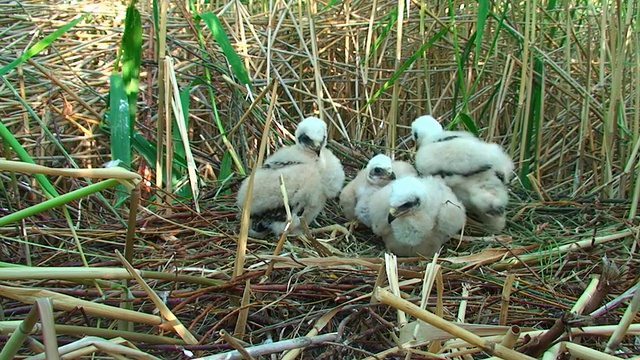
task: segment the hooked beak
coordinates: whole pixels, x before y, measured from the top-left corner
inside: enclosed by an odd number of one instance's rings
[[[302,134],[298,139],[299,142],[305,147],[311,150],[319,156],[320,156],[321,151],[324,146],[324,140],[320,142],[318,142],[314,141],[305,134]]]
[[[313,143],[315,144],[310,148],[319,156],[320,156],[321,151],[323,147],[322,144],[317,144]]]
[[[396,174],[392,171],[389,175],[389,179],[392,180],[396,180]]]
[[[396,219],[398,211],[397,208],[391,207],[393,208],[390,208],[388,213],[388,217],[387,219],[389,224],[390,224]]]

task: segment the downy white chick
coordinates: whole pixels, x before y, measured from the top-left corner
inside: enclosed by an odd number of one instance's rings
[[[390,183],[373,194],[370,203],[370,214],[373,232],[381,237],[385,243],[387,250],[399,256],[434,255],[440,248],[452,236],[460,233],[465,225],[466,218],[464,206],[442,179],[429,176],[423,178],[408,176]]]
[[[417,172],[411,164],[403,161],[394,161],[386,155],[382,154],[378,154],[370,159],[365,168],[359,171],[355,178],[344,187],[340,194],[340,205],[347,220],[358,220],[368,227],[372,227],[368,216],[370,196],[376,191],[397,178],[417,174]]]
[[[514,166],[512,161],[499,145],[482,141],[470,133],[461,131],[445,131],[435,118],[427,115],[418,118],[412,124],[412,133],[418,148],[415,157],[416,168],[421,174],[441,177],[471,213],[475,215],[485,226],[489,231],[496,232],[502,231],[506,223],[505,211],[508,201],[508,194],[507,185],[511,178]]]
[[[286,225],[286,213],[280,189],[280,176],[283,177],[292,217],[291,233],[295,234],[299,229],[301,216],[309,224],[317,217],[324,208],[327,198],[337,196],[336,188],[340,188],[344,179],[344,172],[339,160],[326,147],[327,127],[325,122],[315,117],[308,117],[298,124],[295,134],[297,144],[279,149],[264,161],[264,165],[255,172],[254,184],[251,195],[252,199],[250,213],[250,236],[263,237],[270,232],[276,235],[282,234]],[[242,208],[247,194],[248,177],[242,183],[237,196],[237,204]]]

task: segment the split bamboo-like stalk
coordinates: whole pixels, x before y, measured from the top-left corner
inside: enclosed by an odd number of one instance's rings
[[[471,344],[480,348],[487,353],[498,356],[506,360],[535,360],[533,358],[503,346],[484,339],[473,333],[463,329],[456,325],[441,318],[426,310],[421,309],[417,306],[401,298],[394,295],[388,291],[381,288],[377,288],[375,294],[376,298],[383,303],[405,312],[413,316],[439,328],[442,330],[467,341]]]

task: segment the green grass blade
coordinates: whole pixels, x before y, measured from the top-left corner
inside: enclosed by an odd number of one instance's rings
[[[137,96],[139,89],[139,76],[141,60],[142,44],[142,29],[141,16],[135,5],[135,0],[127,8],[126,12],[124,32],[122,38],[122,75],[124,83],[124,87],[127,97],[129,105],[129,121],[134,122],[137,109]],[[129,130],[133,130],[132,125]]]
[[[124,81],[120,74],[112,74],[110,77],[110,90],[109,97],[110,101],[109,108],[109,121],[112,130],[110,138],[110,143],[112,160],[116,161],[120,161],[123,167],[129,169],[132,161],[131,144],[131,135],[132,129],[130,117],[129,104],[124,85]],[[124,187],[119,187],[116,196],[116,201],[115,206],[118,207],[128,196],[126,191],[124,191]]]
[[[543,77],[544,67],[542,59],[537,56],[534,59],[534,78],[532,84],[531,95],[531,108],[526,134],[523,138],[525,155],[524,156],[525,161],[521,165],[520,178],[525,188],[531,189],[531,183],[527,176],[531,172],[537,162],[538,134],[542,117],[541,108],[544,100],[542,97],[544,75]]]
[[[241,83],[250,86],[250,80],[246,70],[240,58],[235,51],[229,40],[227,35],[218,17],[213,12],[207,12],[199,15],[199,18],[203,20],[212,33],[214,38],[222,50],[235,75]]]
[[[232,160],[231,155],[229,151],[225,151],[223,155],[223,157],[220,164],[220,170],[218,175],[218,179],[221,180],[225,179],[231,175],[232,173]]]
[[[212,112],[223,142],[230,150],[232,158],[238,172],[242,175],[246,175],[246,172],[233,147],[226,136],[226,131],[218,112],[215,95],[211,86],[209,85],[207,88],[210,101],[211,102]],[[205,40],[200,27],[196,27],[195,30],[203,57],[209,56],[206,50],[204,43]],[[204,67],[204,77],[207,85],[212,83],[211,73],[208,67]]]
[[[10,146],[16,153],[19,159],[24,162],[28,163],[35,164],[35,163],[29,154],[28,154],[9,130],[1,121],[0,123],[0,136],[4,142]],[[51,198],[52,197],[58,196],[58,193],[54,187],[45,175],[41,174],[34,174],[35,179],[42,188],[47,196]]]
[[[320,11],[324,11],[330,8],[337,3],[338,3],[339,0],[329,0],[326,5],[322,7]]]
[[[484,29],[487,17],[489,12],[490,2],[489,0],[478,0],[478,8],[476,25],[475,50],[475,67],[477,67],[479,62],[482,44],[483,38]]]
[[[388,88],[392,85],[397,78],[409,67],[431,46],[446,33],[447,33],[449,29],[448,27],[440,30],[432,37],[426,42],[403,63],[391,76],[371,97],[364,106],[368,106]]]
[[[64,25],[52,33],[48,35],[38,42],[31,47],[20,56],[16,59],[10,63],[0,68],[0,76],[5,74],[46,48],[54,41],[64,33],[76,25],[86,17],[86,14],[82,14],[75,19]]]
[[[361,66],[372,57],[383,42],[387,35],[395,24],[397,20],[397,15],[398,7],[394,6],[383,18],[376,22],[374,28],[375,32],[379,31],[374,42],[371,44],[371,48],[369,52],[368,51],[369,57],[364,57],[361,61]]]
[[[123,163],[125,168],[129,168],[131,164],[131,135],[132,130],[129,115],[129,106],[122,76],[119,74],[112,74],[110,77],[110,88],[109,120],[111,131],[110,143],[111,149],[112,160],[119,160]]]
[[[464,112],[460,112],[459,114],[458,112],[458,118],[463,124],[467,129],[470,132],[477,136],[479,135],[478,127],[474,121],[468,114]],[[455,124],[456,121],[451,122]]]
[[[0,227],[20,220],[56,207],[61,206],[70,202],[114,186],[119,185],[118,180],[113,179],[109,179],[84,187],[37,204],[16,212],[12,213],[0,218]],[[41,174],[34,174],[34,176],[39,175],[43,175]]]

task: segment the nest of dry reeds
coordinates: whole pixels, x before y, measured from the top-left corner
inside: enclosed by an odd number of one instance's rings
[[[630,358],[638,353],[640,295],[634,295],[638,280],[637,235],[637,149],[640,126],[636,19],[627,17],[627,4],[608,4],[608,11],[587,6],[563,9],[534,4],[345,1],[309,2],[171,2],[159,16],[166,20],[166,39],[160,46],[153,17],[154,1],[141,1],[143,40],[136,132],[155,145],[166,132],[156,132],[161,118],[157,48],[165,45],[180,89],[188,88],[188,137],[199,179],[197,200],[155,183],[157,166],[135,152],[130,171],[142,177],[139,205],[130,213],[128,192],[115,187],[0,226],[0,295],[3,317],[0,321],[0,341],[19,358],[50,358],[57,351],[71,358],[108,355],[117,358],[283,358],[352,359],[357,358],[466,359],[496,356],[506,359],[573,356],[584,359]],[[257,161],[259,144],[266,131],[267,152],[289,142],[297,120],[317,113],[330,123],[330,147],[340,158],[350,179],[374,152],[386,151],[409,161],[413,154],[407,126],[416,116],[430,112],[504,146],[517,162],[517,180],[512,184],[508,226],[502,234],[488,235],[469,229],[463,238],[451,241],[436,260],[385,256],[383,245],[368,229],[354,228],[350,235],[329,233],[303,239],[290,238],[277,248],[278,239],[246,239],[239,236],[240,220],[234,194],[240,182]],[[0,108],[2,123],[18,142],[5,142],[5,159],[18,160],[20,146],[36,163],[51,168],[100,168],[111,159],[111,136],[103,126],[109,103],[109,78],[118,54],[127,4],[97,1],[65,2],[0,2],[0,63],[3,69],[34,44],[88,10],[92,15],[56,37],[46,48],[1,75]],[[47,200],[34,175],[3,170],[0,209],[5,216]],[[215,12],[251,79],[251,87],[243,85],[208,28],[193,15]],[[83,176],[47,175],[60,195],[93,183]],[[337,204],[331,201],[315,226],[346,224]],[[485,23],[484,33],[478,31],[479,18]]]

